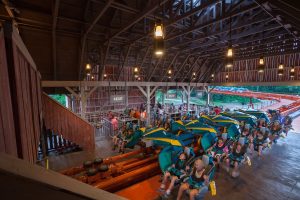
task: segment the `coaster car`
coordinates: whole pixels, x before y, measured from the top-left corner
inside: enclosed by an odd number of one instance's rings
[[[245,113],[237,111],[227,111],[229,112],[225,112],[219,113],[223,116],[229,117],[237,120],[240,122],[244,121],[247,125],[248,124],[253,127],[257,122],[257,118],[255,116]]]
[[[270,117],[269,119],[268,114],[264,111],[252,109],[243,110],[245,109],[239,109],[238,111],[248,114],[255,116],[257,119],[261,119],[261,118],[265,119],[266,123],[269,123],[270,121]]]
[[[164,141],[166,142],[168,141],[170,145],[166,146],[160,153],[159,156],[159,161],[160,167],[163,172],[173,163],[177,161],[175,160],[178,159],[179,154],[183,151],[183,147],[186,146],[190,145],[191,143],[189,145],[183,137],[179,137],[175,138],[173,134],[173,139],[168,138],[168,136],[167,135]],[[212,133],[206,133],[200,139],[201,148],[206,152],[213,146],[217,139],[217,138],[216,134]],[[158,139],[155,137],[149,137],[149,139],[156,140]],[[158,138],[159,142],[162,139]],[[171,139],[170,140],[166,140],[169,139]],[[184,135],[186,134],[181,134]]]
[[[185,127],[188,131],[192,131],[193,134],[198,135],[203,135],[207,133],[212,133],[217,134],[217,130],[213,127],[203,123],[199,122],[199,120],[194,120],[185,124]]]
[[[145,128],[138,128],[127,140],[127,141],[124,147],[127,148],[134,148],[134,146],[140,143],[141,145],[142,139],[142,138],[145,132]]]
[[[153,141],[153,144],[157,146],[161,146],[164,147],[172,145],[173,146],[180,146],[180,147],[184,146],[188,146],[194,142],[194,136],[192,133],[188,133],[176,134],[169,132],[163,128],[151,128],[153,129],[148,129],[143,136],[143,140],[149,140]]]
[[[241,133],[240,134],[239,126],[239,122],[236,120],[229,117],[224,116],[220,115],[215,116],[203,115],[199,118],[199,122],[201,122],[217,128],[220,127],[225,127],[227,128],[228,138],[235,141],[236,140],[238,139]]]

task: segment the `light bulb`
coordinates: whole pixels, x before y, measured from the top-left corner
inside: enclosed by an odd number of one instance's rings
[[[155,31],[154,35],[155,33],[155,37],[163,37],[163,32],[162,28],[163,30],[162,25],[156,25],[155,27]]]
[[[227,51],[227,57],[232,57],[233,55],[233,51],[232,47],[229,47]]]
[[[159,50],[158,50],[154,53],[157,55],[163,55],[163,51]]]
[[[259,64],[262,65],[264,65],[264,59],[261,57],[259,60]]]
[[[91,69],[91,65],[90,64],[86,64],[86,69],[89,70]]]

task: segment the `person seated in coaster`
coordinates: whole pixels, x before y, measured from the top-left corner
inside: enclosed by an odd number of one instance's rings
[[[230,152],[228,156],[226,159],[226,171],[229,172],[231,166],[233,169],[231,175],[232,177],[236,177],[239,176],[239,166],[245,158],[246,148],[241,144],[237,142],[235,144],[231,153]]]
[[[270,128],[271,136],[270,135],[271,145],[273,141],[276,145],[278,138],[279,140],[280,134],[281,134],[283,130],[281,125],[280,124],[279,120],[275,120],[272,124]]]
[[[195,157],[194,147],[193,149],[193,147],[185,146],[183,149],[183,151],[187,157],[187,160],[189,160]]]
[[[189,194],[190,200],[194,200],[197,195],[203,191],[208,191],[209,180],[209,176],[205,174],[205,165],[203,161],[199,158],[195,160],[193,169],[191,171],[190,175],[186,181],[185,183],[181,184],[181,185],[178,192],[177,199],[178,200],[180,200],[181,199],[184,192],[189,190]]]
[[[128,141],[133,135],[133,129],[130,129],[128,130],[123,134],[121,140],[120,138],[119,147],[119,153],[123,153],[124,155],[125,151],[125,146]]]
[[[122,135],[124,135],[127,130],[126,129],[126,125],[124,124],[118,132],[118,134],[113,136],[112,140],[113,142],[113,149],[111,150],[115,150],[117,148],[120,141],[122,137]]]
[[[287,136],[289,130],[294,128],[292,128],[292,124],[293,120],[289,115],[287,116],[283,119],[283,131],[286,135]]]
[[[217,142],[212,149],[211,153],[215,162],[216,168],[218,171],[220,168],[220,162],[224,159],[222,158],[226,157],[229,151],[229,149],[227,145],[222,137],[220,137]]]
[[[262,150],[268,146],[268,132],[267,134],[266,129],[267,128],[263,127],[257,132],[255,139],[254,137],[254,148],[257,152],[258,150],[258,156],[261,157],[262,155]]]
[[[168,118],[167,116],[166,121],[164,125],[164,129],[169,132],[171,131],[171,124],[173,121],[169,116]]]
[[[160,189],[161,191],[165,190],[166,184],[169,178],[171,179],[171,181],[168,188],[165,193],[165,196],[169,196],[175,184],[175,182],[185,177],[189,168],[190,167],[186,165],[187,163],[187,155],[183,152],[181,153],[180,153],[179,157],[176,162],[171,165],[166,171],[163,177],[163,180],[161,184]]]
[[[264,118],[260,118],[257,123],[257,128],[267,127],[267,126],[266,122]]]

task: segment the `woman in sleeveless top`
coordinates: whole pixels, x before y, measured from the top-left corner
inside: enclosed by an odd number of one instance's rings
[[[180,200],[181,199],[183,194],[185,191],[190,189],[190,193],[189,194],[190,200],[194,200],[195,198],[199,193],[201,189],[209,184],[209,178],[205,173],[204,175],[205,167],[203,162],[201,159],[197,159],[194,164],[194,167],[189,178],[188,178],[187,182],[182,184],[179,189],[178,193],[177,200]]]

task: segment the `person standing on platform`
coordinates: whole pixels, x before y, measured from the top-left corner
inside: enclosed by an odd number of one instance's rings
[[[141,127],[145,127],[146,123],[147,115],[145,108],[141,113],[140,117],[141,123]]]

